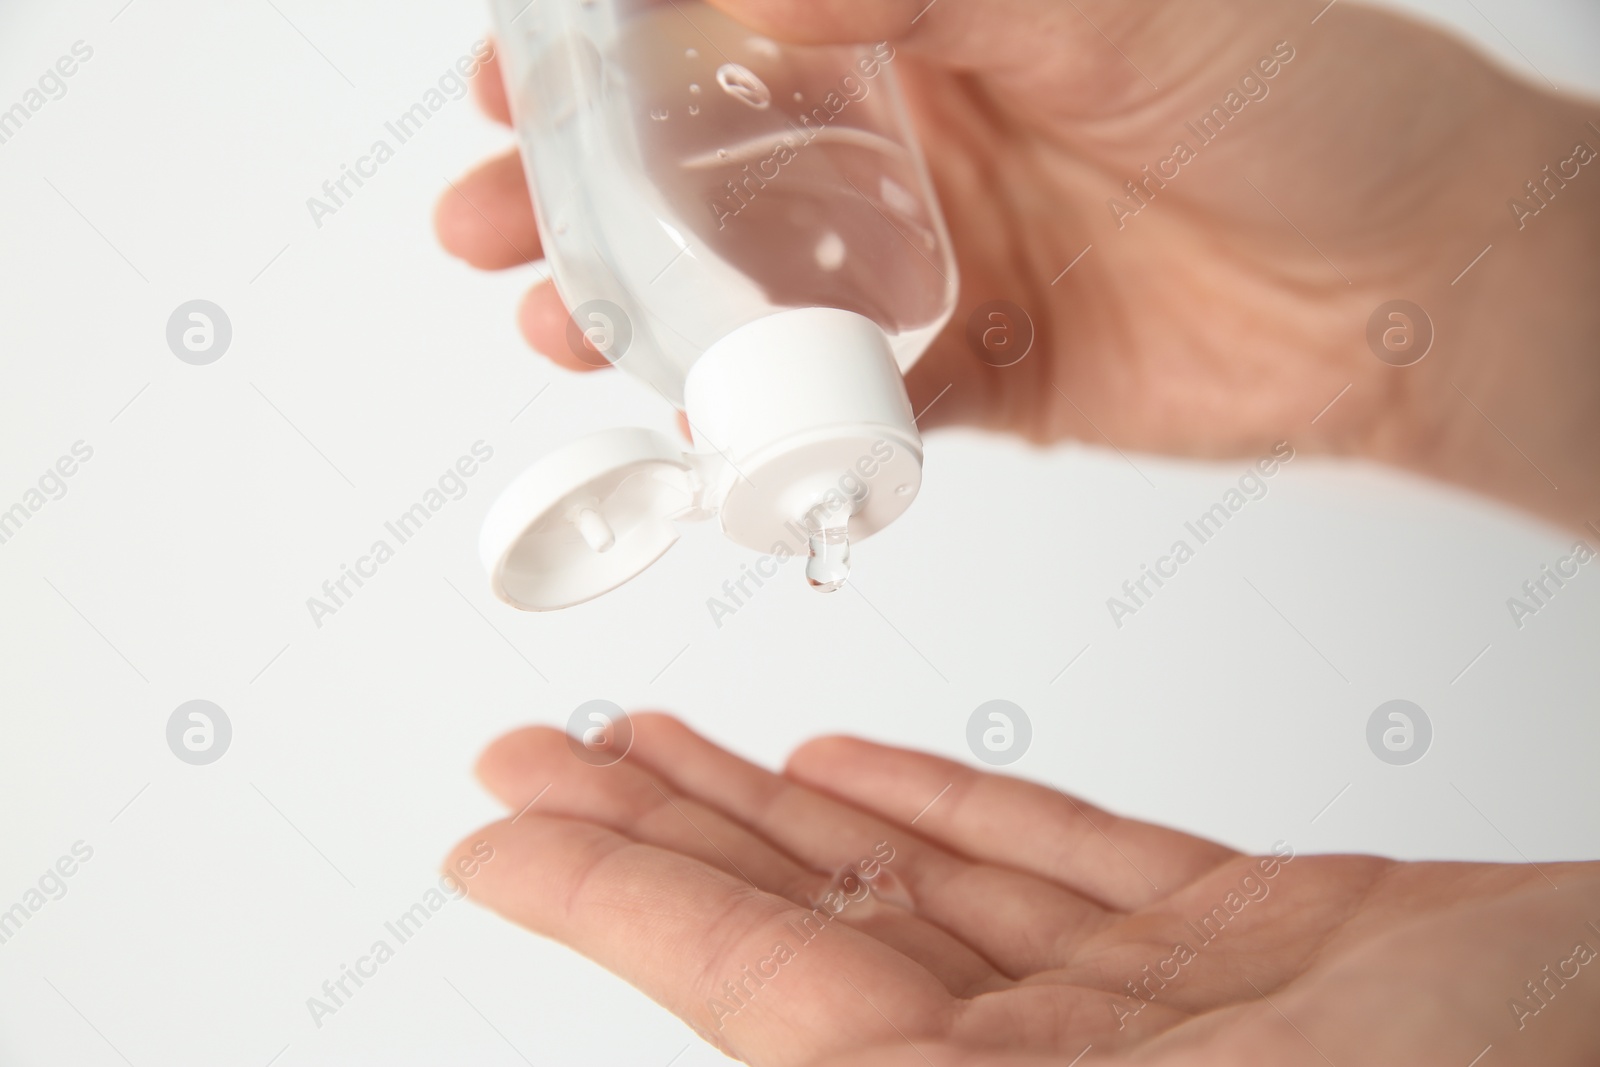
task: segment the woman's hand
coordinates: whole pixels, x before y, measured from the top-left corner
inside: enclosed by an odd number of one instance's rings
[[[1600,152],[1600,110],[1523,85],[1436,30],[1344,0],[1169,0],[1131,5],[1092,0],[714,0],[735,17],[775,37],[795,42],[891,42],[956,246],[963,282],[957,315],[909,378],[924,425],[964,423],[1012,431],[1039,442],[1074,436],[1127,448],[1205,457],[1259,451],[1284,438],[1300,448],[1373,458],[1471,486],[1576,525],[1600,508],[1600,163],[1571,164],[1579,141]],[[446,248],[481,268],[507,267],[541,254],[520,164],[510,151],[457,182],[438,207],[437,226]],[[1032,352],[1010,367],[968,343],[968,320],[988,301],[1009,301],[1032,323]],[[1383,304],[1400,298],[1420,304],[1428,320],[1410,322],[1412,344],[1436,334],[1424,361],[1403,369],[1379,361],[1367,340],[1369,321]],[[587,369],[565,346],[566,311],[548,283],[531,291],[519,314],[529,342],[565,367]],[[1560,169],[1537,216],[1510,209],[1547,164]],[[500,121],[508,117],[498,70],[491,65],[476,82],[482,104]],[[981,322],[1016,341],[1030,327],[1014,312]]]
[[[976,771],[940,758],[841,737],[810,741],[775,775],[715,746],[666,715],[638,715],[628,757],[601,768],[576,758],[563,732],[538,726],[503,737],[480,760],[480,778],[514,815],[477,832],[457,849],[461,864],[494,850],[470,883],[473,898],[532,930],[570,945],[640,988],[729,1054],[756,1065],[895,1067],[1135,1063],[1192,1067],[1587,1066],[1600,1060],[1600,864],[1401,863],[1372,857],[1301,855],[1286,841],[1262,858],[1096,809],[1049,787]]]

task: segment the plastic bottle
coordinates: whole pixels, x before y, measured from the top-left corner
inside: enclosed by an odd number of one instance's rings
[[[544,246],[557,289],[574,317],[568,341],[581,356],[611,361],[685,411],[696,446],[691,453],[649,430],[623,429],[592,434],[541,460],[508,486],[486,519],[480,550],[500,598],[518,607],[543,611],[589,600],[640,573],[676,540],[675,521],[716,515],[729,538],[761,552],[807,555],[810,584],[830,590],[843,582],[850,546],[903,513],[919,487],[923,452],[901,378],[952,314],[958,279],[946,232],[896,83],[892,46],[797,46],[775,43],[695,0],[494,0],[500,59]]]

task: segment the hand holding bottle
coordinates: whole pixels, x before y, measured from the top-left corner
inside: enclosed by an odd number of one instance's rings
[[[1586,166],[1533,218],[1508,207],[1546,167],[1573,159],[1577,141],[1600,148],[1593,108],[1521,83],[1434,29],[1348,3],[1230,0],[1136,5],[1035,0],[776,3],[772,0],[720,0],[719,6],[774,39],[805,42],[891,41],[956,248],[963,289],[956,316],[908,378],[921,426],[964,423],[1011,431],[1038,442],[1073,437],[1120,447],[1203,457],[1250,453],[1285,438],[1302,450],[1371,458],[1463,484],[1575,524],[1593,512],[1600,473],[1600,307],[1592,299],[1600,269],[1600,175]],[[537,257],[540,247],[520,165],[509,152],[460,181],[441,201],[437,223],[445,247],[478,266],[497,269]],[[1403,369],[1380,362],[1366,342],[1369,317],[1395,298],[1419,303],[1436,333],[1428,358]],[[990,300],[1015,304],[1031,321],[1032,351],[1018,363],[998,368],[968,341],[968,318]],[[564,366],[586,369],[565,343],[566,314],[552,288],[541,285],[524,301],[519,320],[531,343]],[[479,98],[496,118],[508,117],[497,70],[478,78]]]

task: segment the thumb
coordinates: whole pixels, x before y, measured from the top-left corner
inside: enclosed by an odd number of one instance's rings
[[[920,57],[958,67],[975,68],[1016,63],[1037,51],[1042,37],[1053,47],[1071,44],[1089,29],[1072,5],[1061,0],[809,0],[710,0],[711,4],[752,29],[777,39],[800,44],[845,44],[887,41],[904,45]]]
[[[858,0],[710,0],[711,4],[750,28],[777,39],[800,44],[842,44],[897,40],[905,37],[917,19],[919,6],[928,0],[874,0],[865,4]]]
[[[1322,6],[1323,0],[1104,0],[708,0],[714,6],[750,28],[776,39],[799,44],[859,44],[885,41],[931,65],[979,75],[1008,102],[1033,109],[1082,116],[1097,115],[1167,96],[1173,81],[1187,81],[1225,57],[1252,51],[1256,39],[1275,32],[1274,27]]]

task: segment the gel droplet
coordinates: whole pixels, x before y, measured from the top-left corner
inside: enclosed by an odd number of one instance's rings
[[[762,80],[752,71],[738,63],[725,63],[717,69],[716,76],[719,86],[729,95],[758,110],[767,108],[771,101],[771,92]]]
[[[689,115],[695,115],[699,114],[700,110],[699,106],[692,104],[688,106],[687,111]]]
[[[692,60],[698,58],[699,54],[697,50],[693,48],[687,48],[685,51],[685,57]]]
[[[698,83],[691,83],[689,86],[689,92],[693,95],[698,95],[701,93],[701,89]]]
[[[855,865],[846,865],[836,870],[824,887],[810,897],[812,908],[822,907],[829,898],[846,900],[845,907],[856,920],[869,919],[885,913],[883,909],[889,906],[911,912],[915,907],[915,902],[903,880],[898,877],[888,865],[879,864],[873,877],[865,878]]]
[[[805,570],[807,580],[812,587],[822,592],[831,592],[842,588],[849,574],[848,512],[824,512],[820,505],[807,515],[806,523],[809,533],[809,555]]]

